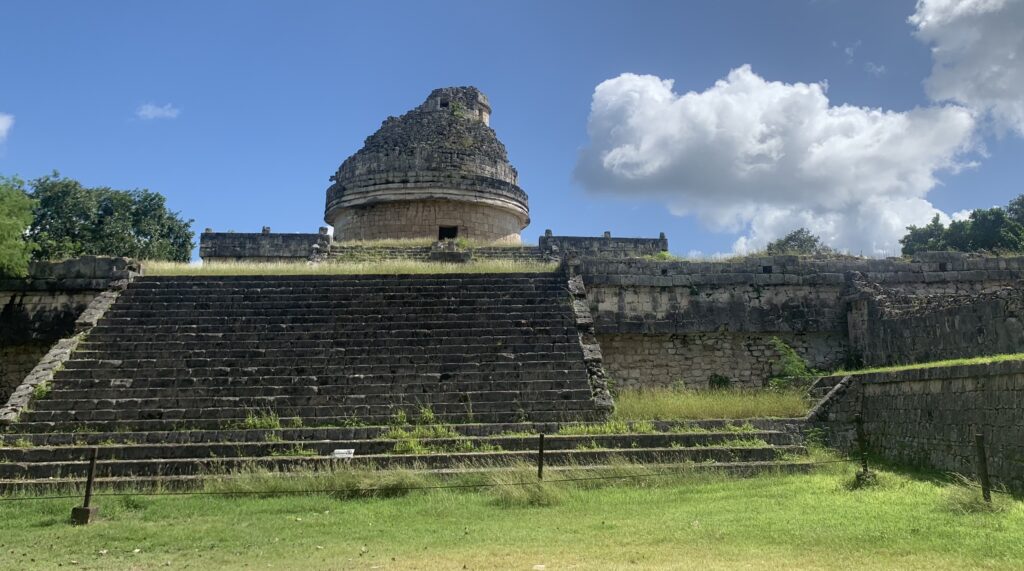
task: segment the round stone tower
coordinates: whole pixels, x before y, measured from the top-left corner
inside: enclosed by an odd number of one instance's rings
[[[404,238],[427,238],[436,239],[465,238],[489,242],[519,243],[521,230],[529,224],[528,196],[519,188],[517,171],[509,164],[506,149],[489,126],[491,109],[486,96],[474,87],[448,87],[434,90],[423,104],[398,118],[388,117],[377,132],[367,138],[362,149],[344,161],[331,180],[333,184],[327,190],[325,221],[334,226],[334,240],[366,240]]]

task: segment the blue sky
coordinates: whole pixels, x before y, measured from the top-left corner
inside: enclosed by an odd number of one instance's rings
[[[31,178],[56,170],[90,185],[151,189],[167,196],[170,207],[195,220],[195,229],[313,231],[321,225],[327,177],[388,117],[417,106],[435,86],[476,85],[488,95],[494,110],[491,124],[507,147],[530,199],[533,223],[523,233],[531,244],[547,227],[559,234],[646,236],[667,232],[674,252],[727,252],[742,238],[755,246],[788,225],[822,216],[829,239],[841,247],[864,248],[835,218],[851,208],[808,210],[766,195],[799,185],[850,186],[843,200],[856,200],[862,184],[831,178],[790,180],[794,172],[775,168],[762,175],[764,186],[707,173],[694,183],[693,142],[664,154],[669,170],[641,185],[606,163],[585,174],[576,163],[589,151],[598,163],[616,146],[629,146],[616,129],[596,128],[588,135],[588,120],[626,120],[633,115],[624,98],[635,91],[628,77],[609,87],[606,97],[624,111],[604,117],[590,115],[597,85],[627,73],[673,80],[672,96],[708,90],[735,69],[749,63],[756,94],[769,88],[755,81],[813,84],[827,82],[827,105],[909,112],[914,109],[969,109],[974,121],[949,137],[949,145],[906,160],[935,161],[934,182],[884,192],[921,199],[943,213],[1004,203],[1022,191],[1024,141],[1013,119],[999,119],[993,99],[923,83],[932,75],[932,49],[960,32],[942,21],[930,38],[915,37],[913,0],[663,2],[475,2],[5,2],[0,10],[4,33],[0,43],[0,114],[11,119],[0,144],[0,173]],[[634,131],[641,143],[662,123],[686,122],[698,112],[681,102]],[[891,129],[923,129],[950,118],[938,115]],[[928,130],[916,138],[894,139],[896,148],[939,137]],[[999,19],[1023,26],[1013,5]],[[888,202],[878,208],[899,210],[901,202]],[[1015,101],[995,98],[1012,111]],[[896,180],[920,174],[895,172]],[[654,158],[633,157],[649,167]],[[720,197],[708,203],[702,192]]]

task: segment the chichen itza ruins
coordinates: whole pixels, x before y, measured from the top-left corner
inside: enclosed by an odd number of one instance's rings
[[[527,195],[489,121],[492,109],[483,93],[472,87],[434,89],[423,104],[399,117],[389,117],[331,177],[323,220],[332,228],[304,234],[202,232],[199,252],[205,263],[292,261],[312,264],[407,259],[459,263],[495,258],[548,263],[552,271],[495,274],[150,276],[132,259],[92,258],[33,265],[31,279],[0,281],[0,404],[5,446],[0,452],[0,487],[81,481],[89,447],[103,442],[106,482],[181,483],[206,472],[257,465],[279,470],[331,465],[333,450],[350,449],[359,465],[450,467],[469,460],[529,460],[535,452],[534,433],[556,434],[565,423],[605,421],[614,409],[613,387],[679,387],[702,391],[717,383],[759,391],[776,372],[779,339],[821,371],[1020,351],[1024,338],[1021,288],[1024,258],[926,252],[911,259],[867,259],[848,257],[754,256],[728,261],[665,261],[669,240],[654,230],[649,238],[561,236],[547,230],[535,245],[521,245],[520,232],[531,223]],[[600,464],[615,456],[636,461],[717,463],[735,469],[783,465],[802,453],[806,428],[820,428],[837,447],[849,447],[853,414],[863,414],[875,450],[894,459],[967,472],[973,460],[954,443],[985,429],[999,458],[992,473],[1007,486],[1024,486],[1022,423],[1024,364],[1012,363],[820,379],[812,392],[820,400],[806,418],[750,420],[767,447],[729,448],[717,432],[727,421],[697,421],[702,433],[674,434],[671,422],[660,422],[654,434],[550,437],[550,462]],[[387,427],[425,415],[453,430],[432,440],[429,453],[397,455]],[[33,446],[11,447],[16,438]]]

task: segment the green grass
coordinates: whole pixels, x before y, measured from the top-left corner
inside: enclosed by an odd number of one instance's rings
[[[1014,353],[968,358],[962,358],[927,362],[921,363],[868,368],[856,370],[841,370],[831,373],[831,375],[844,375],[889,372],[940,367],[987,364],[1008,361],[1024,360],[1024,353]]]
[[[579,436],[607,435],[628,434],[648,434],[657,432],[654,426],[650,421],[641,421],[632,423],[619,420],[610,420],[604,423],[596,424],[575,423],[559,426],[558,435]]]
[[[508,260],[477,260],[465,263],[444,263],[409,260],[392,260],[372,262],[327,262],[313,265],[304,263],[284,262],[264,263],[238,262],[195,265],[177,262],[149,261],[143,263],[144,274],[151,276],[222,276],[245,275],[374,275],[473,273],[532,273],[553,272],[557,267],[556,263]]]
[[[736,419],[766,417],[788,418],[804,416],[808,410],[808,404],[803,394],[796,391],[753,391],[731,390],[685,391],[673,389],[630,389],[620,391],[615,400],[616,405],[615,418],[622,420],[688,420],[711,419]]]
[[[840,463],[830,470],[808,475],[769,474],[745,479],[693,475],[620,481],[555,483],[550,480],[571,476],[553,471],[543,483],[528,469],[467,477],[466,482],[511,484],[495,489],[408,491],[408,487],[437,483],[436,477],[404,471],[373,474],[357,471],[314,473],[298,480],[268,473],[222,485],[221,491],[315,489],[321,492],[310,496],[234,496],[96,497],[100,521],[80,529],[67,524],[73,500],[0,502],[1,567],[15,569],[312,569],[530,569],[542,564],[547,569],[923,569],[1019,569],[1024,538],[1024,505],[1000,495],[998,510],[963,509],[971,489],[880,471],[877,485],[851,491],[854,466]],[[644,475],[644,467],[622,467],[622,475]]]

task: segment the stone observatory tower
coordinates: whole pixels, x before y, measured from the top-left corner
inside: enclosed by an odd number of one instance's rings
[[[448,87],[434,90],[423,104],[399,117],[386,119],[378,131],[366,139],[363,147],[340,165],[327,192],[325,221],[333,226],[335,241],[407,238],[453,239],[462,238],[489,242],[520,243],[520,231],[530,223],[527,195],[518,185],[517,171],[509,164],[506,149],[489,126],[491,108],[485,95],[474,87]]]

